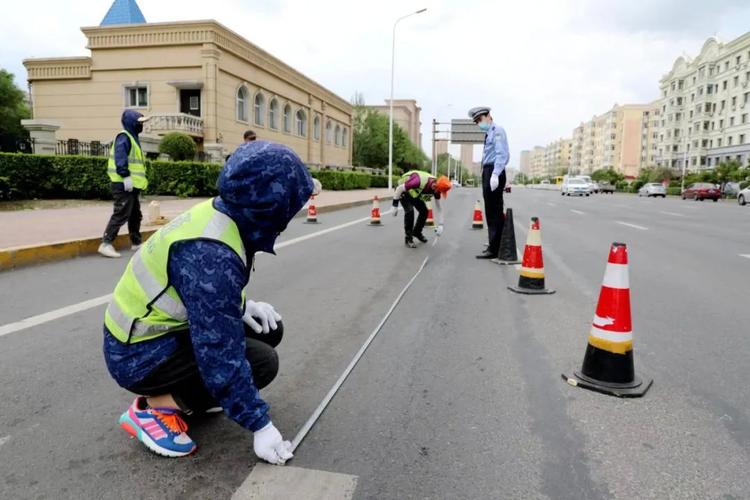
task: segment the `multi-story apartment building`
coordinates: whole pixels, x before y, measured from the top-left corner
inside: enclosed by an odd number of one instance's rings
[[[520,172],[526,175],[530,175],[531,166],[530,162],[531,158],[531,151],[527,150],[520,151]]]
[[[530,175],[533,177],[543,177],[545,174],[545,155],[546,151],[544,147],[539,146],[535,146],[531,151],[530,156]]]
[[[657,164],[680,169],[687,163],[687,169],[694,170],[712,168],[722,161],[737,160],[744,164],[750,159],[750,63],[750,32],[730,42],[724,44],[714,37],[709,38],[696,58],[678,57],[671,70],[660,81],[662,102]]]

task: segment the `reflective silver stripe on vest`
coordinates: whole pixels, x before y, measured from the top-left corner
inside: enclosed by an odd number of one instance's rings
[[[150,273],[143,260],[141,252],[139,252],[133,257],[132,271],[139,284],[149,298],[152,299],[161,293],[158,299],[152,304],[171,317],[179,321],[187,321],[187,312],[183,304],[177,301],[165,292],[165,287]]]
[[[204,229],[201,236],[205,238],[220,240],[222,235],[232,221],[230,217],[216,210],[215,213],[209,221],[207,225]],[[246,253],[244,248],[244,244],[241,243],[240,257],[244,265],[247,266]]]
[[[133,176],[146,177],[146,174],[143,172],[132,172],[131,170],[130,174]],[[116,168],[112,168],[108,169],[109,174],[110,173],[113,173],[119,175],[117,172]]]
[[[127,334],[129,334],[131,327],[133,318],[132,318],[127,315],[122,311],[114,298],[110,302],[107,309],[107,313],[111,318],[120,328],[123,331]]]
[[[129,336],[139,337],[157,334],[168,330],[173,327],[164,325],[155,325],[141,322],[128,316],[122,311],[114,299],[108,304],[107,312],[112,320]]]

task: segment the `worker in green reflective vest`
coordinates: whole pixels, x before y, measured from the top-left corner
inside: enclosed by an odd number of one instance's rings
[[[410,248],[416,248],[415,238],[424,244],[428,241],[422,232],[426,222],[428,213],[426,202],[434,199],[434,204],[438,219],[438,225],[434,228],[437,236],[442,235],[444,226],[444,215],[440,201],[441,197],[445,199],[452,185],[447,176],[434,177],[425,171],[413,170],[403,174],[394,193],[393,202],[393,215],[397,216],[399,200],[404,209],[404,219],[405,245]],[[418,213],[416,224],[414,220],[415,208]]]
[[[149,119],[133,109],[127,109],[123,112],[121,120],[123,128],[117,135],[110,149],[107,167],[107,173],[111,182],[111,188],[114,201],[114,209],[106,228],[98,251],[101,255],[111,258],[117,258],[121,256],[114,248],[113,243],[121,227],[127,222],[133,251],[140,247],[142,241],[140,231],[142,216],[139,199],[140,193],[146,189],[148,185],[145,168],[145,158],[140,145],[139,136],[143,129],[143,123]]]

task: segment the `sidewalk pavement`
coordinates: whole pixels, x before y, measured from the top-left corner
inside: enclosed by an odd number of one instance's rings
[[[0,212],[0,270],[41,262],[70,258],[95,252],[112,211],[111,203],[95,202],[89,205],[67,208],[8,211]],[[324,212],[369,203],[375,195],[383,199],[390,198],[387,188],[343,191],[324,191],[315,198],[317,211]],[[169,220],[207,198],[174,199],[170,198],[142,197],[141,204],[144,219],[141,230],[145,239],[160,227],[148,224],[148,205],[153,200],[160,200],[160,213]],[[127,224],[122,228],[114,246],[121,248],[129,246],[127,235]]]

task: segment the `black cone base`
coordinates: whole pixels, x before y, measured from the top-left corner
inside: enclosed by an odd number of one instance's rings
[[[530,295],[537,295],[554,294],[556,290],[543,288],[541,289],[525,288],[518,286],[508,286],[507,288],[512,291],[516,293]]]
[[[634,373],[633,353],[631,349],[625,353],[616,353],[605,350],[590,344],[588,344],[581,370],[575,371],[572,376],[562,375],[564,379],[571,385],[578,386],[595,391],[619,397],[642,397],[652,385],[653,379],[643,380]]]
[[[320,223],[316,220],[307,220],[303,223],[308,224],[318,224]]]
[[[620,397],[631,397],[629,398],[642,397],[646,393],[653,383],[653,379],[647,379],[643,380],[636,375],[632,382],[626,384],[608,383],[597,381],[584,376],[577,371],[571,376],[562,373],[562,378],[569,384],[576,387],[580,387],[605,394]]]
[[[519,264],[522,262],[519,260],[504,260],[500,258],[496,258],[498,259],[492,259],[491,262],[492,262],[499,265],[512,265]]]

